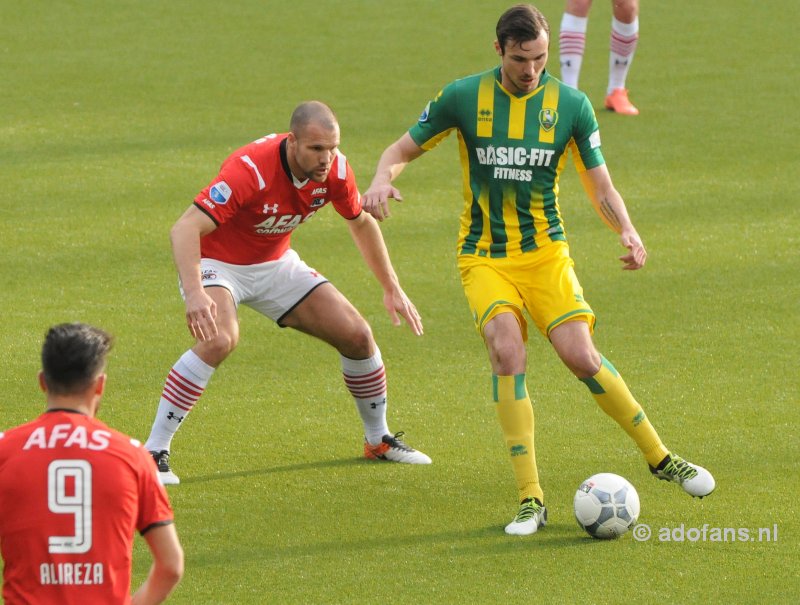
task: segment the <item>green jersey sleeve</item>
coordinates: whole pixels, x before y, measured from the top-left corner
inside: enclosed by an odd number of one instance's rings
[[[425,107],[416,124],[409,129],[409,134],[415,143],[427,151],[433,148],[450,133],[450,131],[458,126],[457,103],[457,88],[455,83],[449,83]]]
[[[594,111],[588,98],[584,95],[577,117],[573,137],[576,153],[575,160],[579,170],[592,169],[605,163],[602,153],[599,128]]]

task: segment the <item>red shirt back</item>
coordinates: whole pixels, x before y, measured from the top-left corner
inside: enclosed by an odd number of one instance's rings
[[[0,434],[0,544],[4,561],[3,597],[7,605],[25,603],[69,605],[125,604],[130,602],[130,584],[133,536],[135,531],[142,533],[155,526],[172,522],[173,514],[164,488],[160,485],[152,458],[138,442],[86,415],[55,409],[42,415],[34,421]]]
[[[346,219],[356,218],[361,212],[360,197],[353,172],[343,155],[337,152],[327,179],[322,183],[309,180],[299,187],[294,183],[286,158],[285,133],[268,135],[237,150],[224,161],[218,175],[194,200],[195,205],[217,223],[217,229],[201,239],[201,253],[204,258],[210,258],[237,265],[255,264],[277,259],[289,248],[291,233],[296,227],[310,219],[317,211],[329,203]]]

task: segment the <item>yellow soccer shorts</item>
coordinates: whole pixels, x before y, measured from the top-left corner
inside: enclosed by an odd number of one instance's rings
[[[457,257],[462,283],[477,330],[483,337],[483,329],[487,322],[500,313],[512,311],[518,320],[524,341],[527,341],[527,322],[523,314],[523,308],[546,338],[552,329],[564,322],[574,320],[585,321],[593,333],[595,318],[594,313],[583,297],[583,291],[574,272],[574,263],[569,254],[569,248],[566,242],[556,241],[526,253],[506,258],[492,258],[475,255],[462,255]]]

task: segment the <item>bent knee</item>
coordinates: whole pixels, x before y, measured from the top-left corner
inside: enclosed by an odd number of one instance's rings
[[[490,361],[492,366],[493,373],[500,375],[512,375],[524,373],[527,361],[525,348],[516,342],[493,342],[489,348]]]
[[[613,13],[616,19],[623,23],[633,23],[638,15],[638,0],[618,0],[614,2]]]
[[[207,363],[215,367],[225,360],[236,347],[238,343],[238,339],[232,335],[221,333],[210,340],[199,342],[196,348],[196,353]]]
[[[562,357],[564,363],[577,378],[589,378],[594,376],[599,372],[601,365],[601,358],[598,352],[593,349],[584,349],[586,350],[573,351],[569,354]]]
[[[565,10],[566,13],[580,17],[587,17],[592,3],[591,0],[567,0]]]
[[[349,327],[339,347],[339,352],[343,355],[352,359],[365,359],[371,357],[375,352],[377,348],[370,326],[364,319],[359,316],[358,321],[353,322]]]

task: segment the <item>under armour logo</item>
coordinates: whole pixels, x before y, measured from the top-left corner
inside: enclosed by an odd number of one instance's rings
[[[623,60],[615,59],[615,65],[621,65],[625,66],[628,65],[628,61],[627,59]]]
[[[564,67],[571,67],[572,65],[571,60],[564,60],[566,61],[561,61],[561,66]]]
[[[383,399],[377,402],[373,402],[369,404],[371,409],[375,409],[380,405],[386,405],[386,398]]]
[[[276,214],[278,210],[278,205],[277,203],[273,205],[265,204],[262,213],[267,214],[269,213]]]
[[[185,417],[179,416],[178,416],[172,412],[169,412],[167,416],[168,421],[169,420],[176,419],[180,424],[184,418]]]

